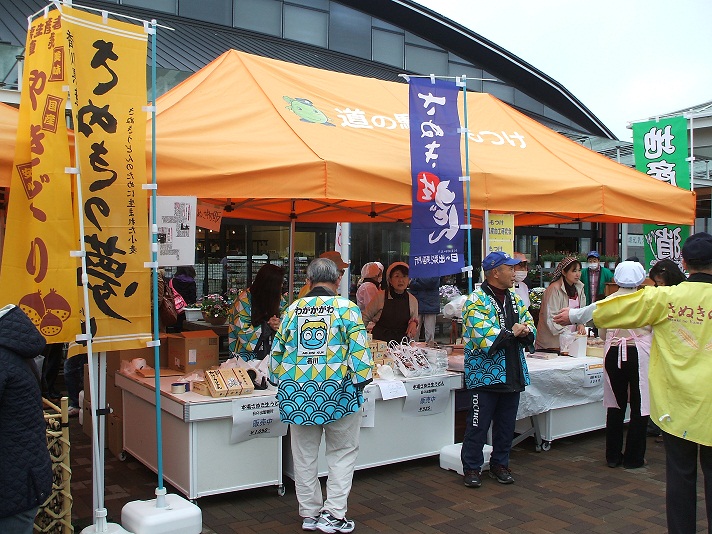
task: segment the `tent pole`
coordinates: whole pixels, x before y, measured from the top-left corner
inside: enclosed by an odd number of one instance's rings
[[[288,303],[291,304],[294,299],[294,276],[295,256],[294,252],[295,232],[296,221],[295,202],[293,199],[292,204],[292,210],[290,214],[289,246],[289,263],[288,286]]]

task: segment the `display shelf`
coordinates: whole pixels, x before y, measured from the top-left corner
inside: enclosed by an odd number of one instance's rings
[[[443,447],[454,443],[454,391],[462,387],[462,376],[458,373],[448,372],[442,375],[434,375],[428,378],[444,380],[449,390],[448,405],[442,412],[430,415],[416,416],[405,415],[403,411],[405,398],[398,398],[384,401],[381,396],[379,387],[374,383],[365,387],[369,392],[373,392],[376,400],[375,413],[375,425],[371,428],[360,428],[359,451],[355,469],[357,470],[396,463],[424,457],[438,455]],[[290,478],[294,478],[293,465],[288,438],[284,448],[284,474]],[[318,459],[319,476],[325,476],[328,472],[325,456],[325,445],[322,439]],[[406,384],[426,377],[402,379]]]
[[[190,499],[216,494],[272,485],[276,486],[278,493],[283,494],[282,473],[282,437],[256,438],[237,443],[230,443],[232,427],[232,400],[236,397],[212,398],[189,392],[179,395],[170,394],[171,383],[175,381],[175,377],[162,377],[160,381],[163,442],[163,469],[165,479]],[[115,384],[123,390],[124,428],[124,450],[156,472],[155,393],[154,380],[134,377],[118,373]],[[261,401],[266,399],[275,400],[275,391],[266,390],[238,398],[250,397]]]

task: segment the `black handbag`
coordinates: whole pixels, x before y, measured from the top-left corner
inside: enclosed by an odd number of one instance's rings
[[[270,353],[275,334],[276,333],[271,327],[267,321],[263,321],[261,327],[261,333],[256,345],[254,352],[254,358],[260,360],[264,359]]]

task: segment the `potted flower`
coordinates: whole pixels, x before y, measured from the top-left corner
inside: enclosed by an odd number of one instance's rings
[[[201,298],[197,303],[201,310],[204,319],[212,324],[217,325],[224,324],[228,317],[230,306],[226,300],[220,294],[210,294]]]
[[[457,287],[453,285],[446,284],[439,287],[439,291],[441,307],[442,308],[448,303],[455,298],[461,296],[461,293]]]
[[[546,252],[541,255],[541,256],[544,266],[545,269],[548,269],[552,267],[552,262],[558,261],[557,258],[558,255],[554,253]]]
[[[532,316],[535,325],[538,324],[538,320],[541,307],[542,298],[546,288],[540,287],[533,287],[529,292],[530,305],[529,310]]]
[[[616,266],[617,260],[617,256],[602,255],[600,259],[601,263],[606,264],[609,269],[614,270]]]
[[[240,294],[241,290],[235,287],[231,287],[226,291],[225,295],[225,299],[228,305],[231,306]]]

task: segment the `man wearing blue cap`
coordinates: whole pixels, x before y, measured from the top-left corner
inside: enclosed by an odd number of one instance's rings
[[[584,284],[584,289],[587,303],[592,303],[605,298],[605,289],[606,283],[613,281],[614,276],[612,271],[600,264],[600,254],[595,250],[588,252],[587,261],[587,267],[582,269],[580,281]]]
[[[515,266],[522,260],[513,258],[503,252],[491,252],[482,262],[485,279],[480,288],[469,295],[463,308],[463,328],[465,384],[471,399],[461,456],[463,466],[465,487],[481,487],[481,471],[484,461],[483,451],[489,428],[492,422],[492,451],[489,470],[490,477],[503,484],[510,484],[514,482],[509,466],[509,458],[520,394],[530,382],[524,349],[533,346],[536,329],[531,316],[521,299],[512,289],[515,282]]]

